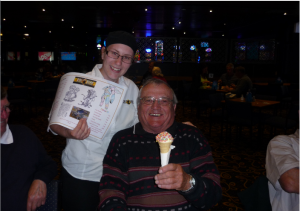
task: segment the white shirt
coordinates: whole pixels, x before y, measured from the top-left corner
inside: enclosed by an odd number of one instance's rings
[[[1,137],[1,144],[9,144],[13,143],[13,137],[8,125],[7,123],[6,128],[6,130],[2,136]]]
[[[103,139],[96,142],[88,139],[82,140],[71,139],[67,138],[67,144],[62,154],[62,165],[73,177],[84,180],[93,181],[99,182],[102,176],[103,170],[103,165],[102,167],[103,160],[110,142],[114,134],[119,131],[127,128],[132,126],[138,122],[137,109],[137,99],[139,90],[135,84],[131,80],[123,76],[119,78],[119,84],[128,87],[126,94],[125,92],[124,100],[118,113],[113,120],[108,130]],[[103,77],[99,69],[103,66],[98,64],[91,71],[86,74],[98,77],[103,78]],[[128,99],[132,103],[128,104]],[[49,118],[50,120],[51,112],[50,110]],[[48,131],[50,129],[48,125]]]
[[[272,206],[272,211],[299,211],[299,194],[293,193],[288,193],[283,190],[280,185],[279,180],[280,176],[287,171],[293,168],[299,168],[299,129],[293,134],[288,136],[286,135],[281,135],[277,136],[271,140],[269,144],[267,149],[266,164],[266,175],[269,180],[268,184],[269,190],[270,202]]]

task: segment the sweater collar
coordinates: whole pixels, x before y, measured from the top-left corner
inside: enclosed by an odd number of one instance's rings
[[[155,136],[159,134],[153,134],[148,132],[144,130],[141,123],[139,122],[140,123],[135,124],[133,128],[133,134],[140,135],[144,135]],[[174,121],[172,125],[167,129],[164,131],[166,131],[172,135],[172,137],[174,137],[176,132],[177,126],[177,122]],[[160,132],[165,132],[163,131],[162,131]]]

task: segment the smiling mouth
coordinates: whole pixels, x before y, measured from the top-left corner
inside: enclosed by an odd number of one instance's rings
[[[159,117],[163,114],[150,114],[150,116]]]
[[[121,70],[122,69],[115,68],[111,66],[110,67],[115,71],[120,72]]]

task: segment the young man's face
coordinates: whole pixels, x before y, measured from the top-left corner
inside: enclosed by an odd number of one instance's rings
[[[5,98],[1,100],[1,138],[2,136],[6,130],[6,126],[8,122],[8,120],[10,113],[10,109],[8,108],[9,104],[9,103],[6,97]]]
[[[156,134],[164,131],[170,127],[173,123],[175,118],[175,112],[176,106],[171,103],[168,105],[161,105],[156,101],[152,105],[148,105],[141,102],[138,107],[138,116],[144,130],[151,133]],[[157,85],[155,84],[149,84],[142,89],[141,98],[146,97],[152,97],[156,98],[164,97],[173,100],[172,92],[169,87],[164,84]]]
[[[111,81],[118,83],[118,79],[125,74],[131,65],[127,63],[123,62],[121,56],[125,56],[130,57],[133,59],[133,55],[134,55],[133,51],[129,46],[122,44],[111,44],[106,48],[102,48],[102,53],[103,65],[100,71],[105,79]],[[107,55],[106,51],[111,51],[120,55],[117,59],[112,58]]]

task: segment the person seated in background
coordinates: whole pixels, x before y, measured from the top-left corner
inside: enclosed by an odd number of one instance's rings
[[[210,84],[211,86],[213,82],[209,81],[208,78],[208,66],[206,64],[202,64],[201,66],[200,79],[200,85],[199,89],[206,89],[210,88]]]
[[[270,201],[273,211],[299,211],[299,128],[294,134],[290,135],[281,135],[277,136],[270,141],[267,148],[266,163],[266,175],[269,181],[268,184]]]
[[[5,88],[1,87],[1,205],[2,211],[19,210],[24,210],[31,211],[44,204],[46,200],[47,188],[46,184],[50,182],[57,175],[57,166],[50,156],[48,156],[41,142],[29,128],[21,125],[8,125],[8,121],[10,113],[9,102],[7,99],[7,92]]]
[[[234,65],[232,63],[228,63],[226,66],[226,73],[222,74],[222,75],[219,81],[217,82],[221,83],[222,86],[229,86],[229,88],[232,84],[235,85],[237,84],[238,78],[235,76],[234,71]]]
[[[155,78],[162,80],[167,83],[166,79],[165,79],[163,74],[162,73],[160,68],[155,66],[154,68],[153,66],[152,73],[152,77]]]
[[[231,84],[231,87],[227,86],[226,85],[225,90],[229,91],[234,94],[236,94],[236,97],[241,97],[242,95],[245,96],[248,91],[252,89],[253,85],[251,79],[247,76],[245,68],[241,66],[239,66],[235,68],[235,74],[238,79],[237,85]]]
[[[155,65],[156,67],[156,63],[155,61],[151,61],[150,63],[149,61],[148,69],[143,76],[141,80],[141,81],[140,85],[142,86],[146,81],[147,80],[150,78],[152,78],[152,70],[154,67]]]
[[[199,129],[185,124],[175,122],[175,109],[178,102],[175,93],[168,84],[161,80],[153,78],[148,80],[139,92],[138,99],[138,116],[140,122],[129,128],[120,131],[114,135],[108,149],[103,161],[103,175],[101,179],[99,190],[100,202],[98,209],[102,211],[111,210],[169,210],[208,210],[213,206],[221,199],[222,191],[220,184],[220,175],[216,166],[213,160],[211,149],[207,140]],[[155,139],[156,135],[164,131],[170,133],[174,139],[172,145],[176,146],[171,151],[169,163],[161,168],[160,151],[159,146]]]

